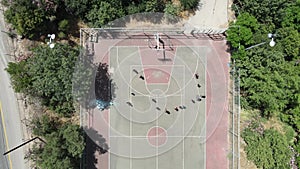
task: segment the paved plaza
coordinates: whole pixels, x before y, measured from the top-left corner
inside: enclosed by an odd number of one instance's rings
[[[110,75],[114,85],[114,99],[109,109],[101,110],[96,108],[87,111],[87,116],[84,127],[95,129],[104,139],[108,147],[108,152],[103,154],[95,153],[97,161],[96,168],[106,169],[188,169],[195,168],[200,169],[220,167],[225,169],[228,164],[227,155],[228,143],[227,132],[227,109],[228,55],[225,51],[226,45],[223,41],[215,42],[209,39],[205,40],[183,38],[179,40],[163,34],[160,35],[161,47],[151,34],[145,38],[115,39],[102,39],[95,43],[86,44],[94,49],[93,63],[107,63]],[[94,163],[88,159],[86,163]],[[211,154],[217,152],[218,156]],[[219,164],[214,164],[217,159]]]

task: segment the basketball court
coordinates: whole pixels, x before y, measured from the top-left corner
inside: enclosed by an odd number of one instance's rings
[[[87,159],[85,163],[93,163],[95,168],[108,169],[184,169],[227,168],[228,163],[227,156],[228,141],[227,134],[227,100],[228,66],[229,58],[225,51],[225,41],[214,42],[208,39],[189,38],[185,35],[181,38],[175,38],[164,32],[137,33],[130,38],[104,38],[100,35],[96,41],[87,42],[83,45],[93,49],[93,63],[107,63],[110,76],[114,84],[114,98],[109,109],[101,110],[96,108],[83,111],[83,126],[93,129],[104,138],[108,148],[107,153],[101,154],[95,152],[96,162]]]

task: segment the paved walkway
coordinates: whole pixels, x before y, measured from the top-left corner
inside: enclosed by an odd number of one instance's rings
[[[191,17],[188,21],[188,23],[192,26],[202,28],[216,28],[220,29],[223,28],[227,28],[228,24],[228,18],[229,0],[200,0],[200,4],[199,8],[195,13],[195,15]]]

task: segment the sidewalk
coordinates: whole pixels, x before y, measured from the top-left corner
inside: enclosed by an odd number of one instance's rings
[[[223,29],[228,27],[228,12],[230,8],[230,1],[228,0],[200,0],[200,2],[199,9],[196,11],[194,16],[190,17],[187,23],[191,26],[194,27],[202,29]]]

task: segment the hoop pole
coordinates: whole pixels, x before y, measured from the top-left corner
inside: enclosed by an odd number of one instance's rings
[[[159,37],[160,39],[159,34],[160,33],[156,33],[155,35],[156,41],[156,45],[157,49],[160,49],[159,42]]]

